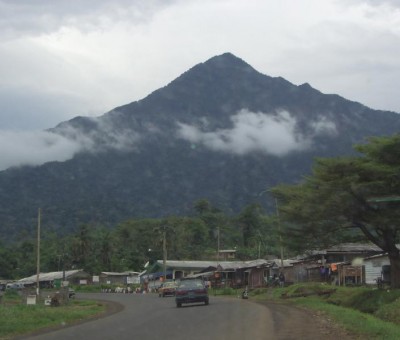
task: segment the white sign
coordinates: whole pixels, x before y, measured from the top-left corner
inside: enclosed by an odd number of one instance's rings
[[[140,282],[140,278],[138,277],[127,277],[127,284],[139,284]]]
[[[36,295],[28,295],[27,298],[27,305],[35,305],[36,303]]]

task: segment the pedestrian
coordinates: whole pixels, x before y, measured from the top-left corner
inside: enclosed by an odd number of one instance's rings
[[[285,277],[283,273],[284,272],[280,272],[279,277],[279,283],[280,287],[284,287],[285,283]]]

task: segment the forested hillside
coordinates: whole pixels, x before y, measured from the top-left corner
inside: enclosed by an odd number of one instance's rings
[[[200,199],[206,199],[228,216],[234,216],[250,204],[259,203],[271,212],[275,208],[269,193],[259,194],[280,183],[296,183],[309,172],[314,158],[354,153],[352,146],[369,136],[390,135],[400,129],[400,116],[394,112],[377,111],[335,95],[321,93],[307,84],[297,86],[280,77],[275,78],[262,74],[234,55],[226,53],[195,66],[166,86],[155,91],[142,100],[118,107],[98,118],[79,117],[60,124],[50,131],[74,142],[80,148],[72,158],[63,162],[49,162],[40,166],[13,168],[0,172],[0,230],[3,241],[20,240],[35,233],[38,207],[42,209],[42,223],[44,230],[60,235],[67,235],[83,225],[100,225],[109,228],[129,219],[164,218],[171,216],[191,216],[194,203]]]

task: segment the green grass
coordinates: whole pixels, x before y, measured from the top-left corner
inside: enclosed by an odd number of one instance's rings
[[[381,319],[385,320],[398,324],[400,324],[400,312],[399,314],[400,308],[400,299],[398,299],[392,302],[392,303],[381,306],[374,314],[377,317]]]
[[[58,307],[50,307],[43,304],[31,305],[22,304],[19,296],[18,303],[6,296],[0,306],[0,339],[9,339],[15,336],[50,327],[67,325],[71,323],[97,315],[105,311],[105,306],[95,301],[71,301],[66,305]]]
[[[308,298],[296,301],[297,304],[316,310],[323,311],[344,328],[364,339],[385,339],[389,340],[391,339],[395,340],[399,339],[400,329],[400,325],[382,320],[371,314],[361,312],[351,308],[339,306],[327,303],[315,297],[310,297]]]
[[[337,323],[350,332],[356,335],[361,339],[384,339],[390,340],[399,339],[400,335],[400,318],[399,314],[400,306],[400,290],[381,290],[365,287],[337,287],[315,283],[313,284],[298,284],[283,288],[275,288],[267,290],[257,290],[251,293],[252,299],[257,299],[264,300],[269,299],[288,302],[311,309],[321,311],[328,315]]]
[[[216,296],[219,295],[225,295],[232,296],[241,295],[243,291],[243,289],[236,289],[229,287],[223,287],[219,288],[213,288],[209,289],[209,294],[212,295]]]

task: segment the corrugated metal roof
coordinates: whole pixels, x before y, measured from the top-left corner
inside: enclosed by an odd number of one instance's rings
[[[59,279],[63,279],[64,275],[64,271],[57,271],[59,272],[40,273],[39,276],[39,280],[40,282],[45,281],[53,281]],[[16,282],[27,283],[25,284],[35,283],[37,280],[37,274],[19,280]],[[67,279],[72,276],[75,275],[80,272],[84,273],[82,269],[77,269],[79,270],[71,270],[65,271],[65,278]]]
[[[287,259],[283,261],[283,267],[292,267],[294,263],[298,262],[295,260]],[[276,259],[272,260],[274,266],[279,267],[281,267],[282,266],[282,262],[281,259]]]
[[[338,245],[337,245],[326,249],[327,252],[360,252],[377,251],[381,251],[383,250],[374,244],[370,243],[343,243]]]
[[[372,256],[366,257],[363,259],[364,261],[367,260],[371,260],[381,257],[388,257],[388,253],[380,253],[382,254],[377,254]]]
[[[131,271],[126,271],[124,272],[101,272],[100,276],[101,275],[112,276],[137,276],[141,273],[137,272]]]
[[[219,261],[185,261],[171,260],[167,260],[166,262],[166,266],[169,267],[190,268],[196,268],[200,269],[210,267],[217,267],[218,263],[220,263],[223,261],[217,262]],[[157,260],[157,263],[162,266],[163,264],[163,260]]]
[[[246,261],[189,261],[167,260],[166,263],[166,267],[183,268],[188,268],[199,269],[199,270],[211,267],[215,268],[219,268],[223,270],[233,270],[237,269],[255,267],[260,266],[267,265],[272,262],[267,260],[261,259]],[[157,263],[162,266],[164,261],[158,259]]]
[[[272,262],[267,260],[261,259],[256,259],[258,260],[244,261],[232,261],[220,262],[220,267],[224,270],[235,270],[245,268],[258,267],[265,266],[269,265]]]
[[[374,244],[370,243],[343,243],[341,244],[335,245],[328,248],[324,249],[310,251],[306,252],[311,255],[325,255],[331,253],[352,253],[359,252],[357,253],[370,252],[379,252],[383,250]]]

